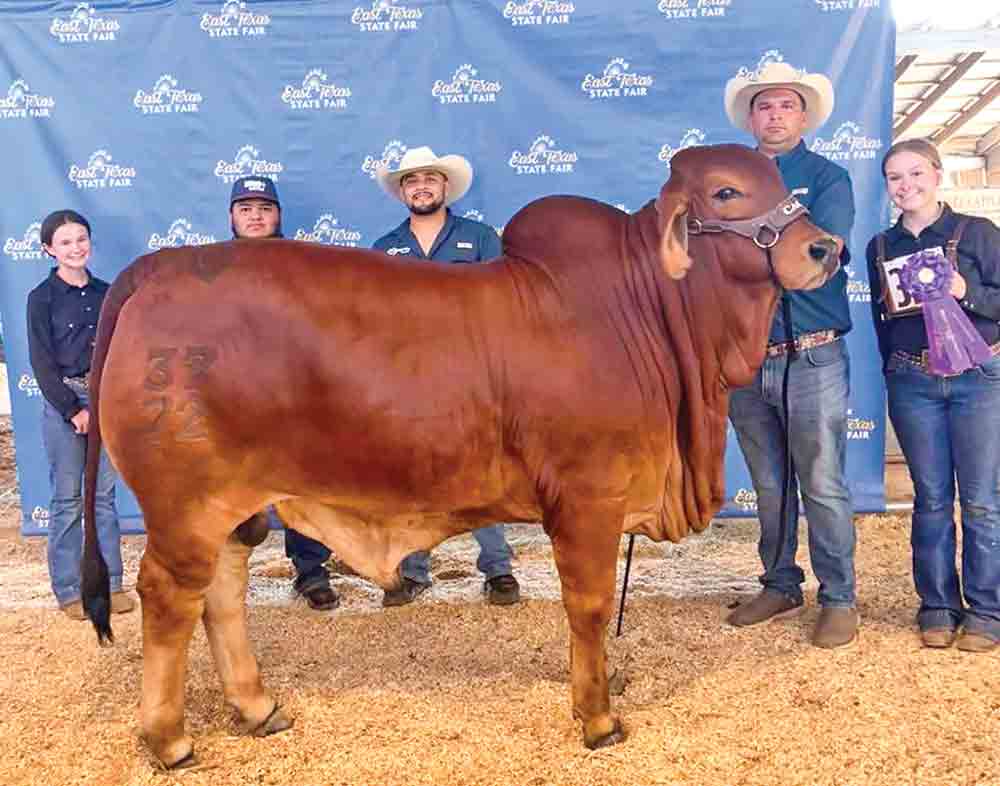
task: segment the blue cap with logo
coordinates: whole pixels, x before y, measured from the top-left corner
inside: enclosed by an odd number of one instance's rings
[[[270,178],[261,176],[248,176],[237,179],[233,184],[230,202],[231,206],[238,201],[249,199],[261,199],[272,202],[280,207],[280,202],[275,184]]]

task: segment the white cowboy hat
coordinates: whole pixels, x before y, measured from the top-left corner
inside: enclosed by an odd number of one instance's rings
[[[834,93],[832,83],[825,75],[817,73],[807,73],[784,62],[770,62],[763,65],[755,72],[749,72],[742,68],[738,75],[727,82],[725,90],[725,108],[731,122],[735,127],[751,132],[749,119],[751,100],[758,94],[767,89],[784,88],[798,92],[805,99],[807,120],[806,133],[815,130],[829,118],[834,106]]]
[[[445,204],[450,205],[466,194],[472,182],[473,172],[471,165],[464,157],[456,155],[447,155],[439,158],[427,145],[407,150],[400,161],[397,170],[390,170],[385,164],[376,168],[376,179],[384,191],[391,196],[402,201],[400,182],[405,175],[419,170],[430,169],[443,173],[447,177],[448,187]]]

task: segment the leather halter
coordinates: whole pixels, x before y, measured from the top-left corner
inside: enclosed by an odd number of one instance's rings
[[[705,220],[692,216],[687,218],[687,230],[689,234],[696,235],[707,233],[718,233],[729,231],[751,239],[759,247],[766,250],[776,246],[781,234],[791,223],[807,215],[809,211],[794,195],[790,194],[769,211],[752,219],[728,221],[718,220]]]

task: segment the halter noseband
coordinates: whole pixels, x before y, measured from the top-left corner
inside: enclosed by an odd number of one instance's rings
[[[696,235],[707,233],[718,233],[729,231],[751,239],[760,248],[768,250],[776,245],[782,232],[792,223],[798,219],[807,215],[809,211],[794,195],[789,194],[770,211],[751,219],[729,221],[715,220],[707,221],[690,215],[687,220],[687,230],[689,234]]]

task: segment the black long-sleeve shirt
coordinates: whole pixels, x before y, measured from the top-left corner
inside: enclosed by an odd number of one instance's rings
[[[968,291],[959,303],[987,344],[995,344],[1000,338],[1000,230],[989,219],[956,213],[945,203],[941,216],[916,237],[902,225],[902,218],[885,232],[885,259],[889,260],[935,247],[945,248],[962,218],[970,217],[957,248],[958,270],[965,280]],[[892,319],[885,318],[884,307],[879,301],[879,275],[876,267],[877,249],[876,238],[872,238],[867,247],[866,253],[872,292],[871,304],[878,342],[884,368],[892,352],[896,349],[915,354],[929,348],[922,311]]]
[[[79,377],[89,372],[100,308],[109,285],[88,272],[89,280],[85,286],[79,287],[69,284],[57,275],[57,268],[53,268],[48,277],[29,293],[27,303],[27,316],[29,359],[40,389],[44,396],[68,421],[83,409],[75,392],[62,381],[64,377]]]

